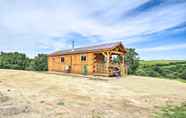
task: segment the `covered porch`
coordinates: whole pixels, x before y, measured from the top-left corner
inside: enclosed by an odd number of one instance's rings
[[[123,77],[127,75],[127,70],[124,60],[124,56],[126,52],[125,51],[122,47],[118,47],[111,50],[108,50],[100,52],[95,53],[94,56],[95,54],[94,69],[94,75],[109,76],[121,76]]]

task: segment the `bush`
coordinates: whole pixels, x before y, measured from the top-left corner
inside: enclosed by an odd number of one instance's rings
[[[185,63],[181,62],[183,63],[179,63],[173,62],[175,63],[165,64],[159,64],[149,65],[141,64],[136,71],[135,75],[148,76],[157,77],[161,77],[173,79],[186,79],[186,61]]]
[[[34,59],[29,59],[28,61],[27,59],[27,64],[25,70],[34,70],[34,63],[35,65]]]
[[[87,75],[88,73],[88,69],[87,65],[83,65],[82,75],[83,73],[83,75]]]
[[[16,52],[12,53],[4,53],[2,52],[0,56],[0,68],[7,69],[15,69],[24,70],[26,65],[27,59],[28,59],[25,54],[20,53]]]
[[[138,69],[138,71],[137,69],[135,74],[137,75],[146,76],[146,72],[142,69]]]
[[[48,70],[47,57],[48,56],[44,54],[40,54],[33,59],[29,59],[25,54],[16,52],[11,53],[7,53],[1,52],[0,55],[0,68],[3,69],[10,69],[27,70],[44,71]]]
[[[171,106],[169,105],[165,107],[161,108],[161,111],[155,114],[155,118],[186,118],[186,103],[184,103],[179,106]]]
[[[151,70],[146,72],[148,73],[148,76],[155,77],[160,77],[160,74],[158,72]]]
[[[181,78],[186,80],[186,70],[184,70],[181,74]]]
[[[32,68],[34,69],[32,70],[39,71],[47,71],[48,69],[48,58],[46,54],[38,54],[38,56],[37,56],[31,61],[30,66]]]

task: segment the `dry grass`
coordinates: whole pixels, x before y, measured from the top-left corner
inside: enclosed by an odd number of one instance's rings
[[[130,76],[125,79],[119,80],[100,81],[98,80],[89,80],[82,78],[65,76],[43,73],[22,71],[8,70],[0,70],[0,118],[151,118],[152,112],[156,111],[159,107],[168,103],[171,104],[177,104],[186,101],[186,84],[177,81],[171,80],[166,80],[143,77]]]

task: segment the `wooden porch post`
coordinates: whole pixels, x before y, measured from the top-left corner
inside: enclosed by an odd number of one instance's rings
[[[111,55],[110,51],[107,51],[102,53],[106,58],[106,73],[109,74],[109,70],[110,58],[110,53]]]
[[[124,55],[122,55],[122,66],[121,71],[122,69],[122,75],[123,77],[127,76],[127,72],[128,74],[127,70],[124,59]]]
[[[109,74],[109,70],[110,58],[110,52],[107,52],[107,67],[106,65],[107,70],[107,74]]]

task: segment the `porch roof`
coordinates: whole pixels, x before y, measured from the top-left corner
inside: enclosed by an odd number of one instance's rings
[[[124,50],[124,54],[126,51],[126,50],[121,42],[115,42],[113,43],[109,43],[97,45],[90,46],[78,48],[74,48],[73,50],[71,49],[58,51],[53,53],[49,54],[49,56],[58,56],[62,55],[75,54],[81,53],[94,52],[99,52],[107,50],[110,50],[118,46],[121,46]]]

